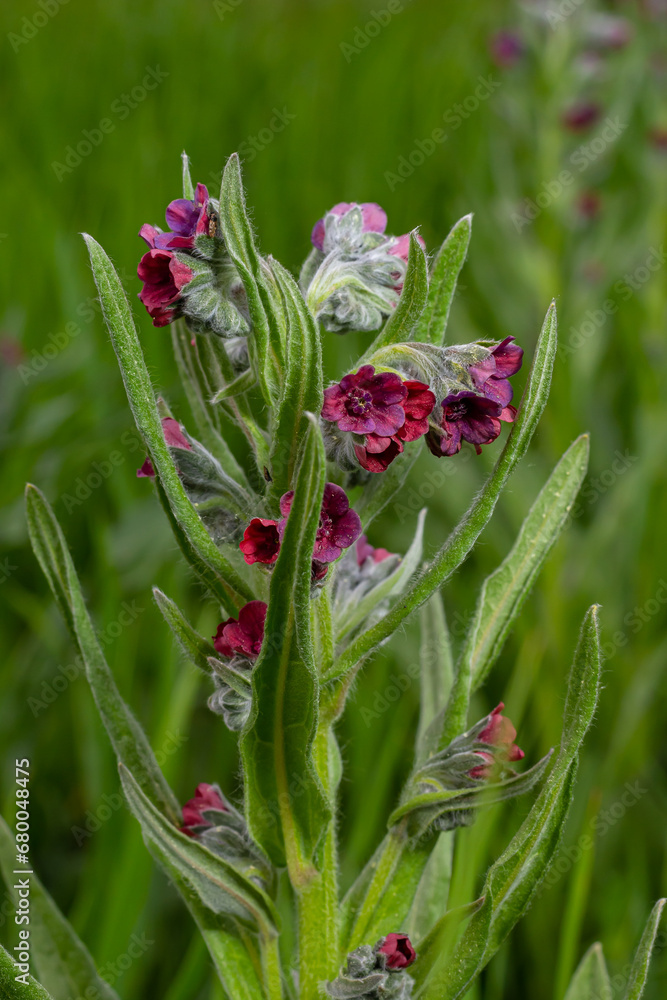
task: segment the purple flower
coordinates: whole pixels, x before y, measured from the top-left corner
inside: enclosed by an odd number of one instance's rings
[[[346,492],[340,487],[331,483],[326,483],[324,490],[319,523],[313,553],[313,575],[315,579],[321,579],[316,574],[315,564],[328,564],[338,559],[343,550],[351,546],[361,534],[361,521],[356,512],[350,508]],[[291,508],[295,492],[290,491],[281,497],[280,508],[283,518],[278,526],[282,537]],[[321,565],[317,568],[321,571]]]
[[[213,642],[215,649],[222,655],[230,658],[237,654],[253,660],[258,657],[264,637],[264,628],[267,610],[267,606],[265,602],[255,600],[248,603],[240,610],[238,620],[231,618],[219,624]]]
[[[207,828],[215,825],[202,814],[209,810],[224,812],[229,811],[215,786],[210,784],[200,783],[196,789],[195,796],[184,805],[182,810],[183,824],[179,829],[188,836],[194,837],[201,827]]]
[[[154,326],[159,327],[169,324],[177,317],[177,311],[173,307],[180,297],[181,289],[191,281],[194,272],[186,265],[178,261],[170,251],[155,248],[148,251],[141,259],[136,272],[144,285],[138,296],[146,308],[152,318]]]
[[[372,559],[373,563],[378,563],[394,555],[384,548],[375,548],[368,543],[366,534],[362,534],[356,542],[356,555],[358,567],[361,567],[367,559]]]
[[[363,444],[355,444],[355,454],[362,468],[373,473],[383,472],[404,449],[403,442],[411,442],[427,433],[429,427],[428,418],[435,405],[436,397],[426,384],[415,380],[402,381],[407,394],[401,404],[405,417],[403,424],[393,435],[388,436],[375,433],[367,435]]]
[[[478,736],[478,740],[493,747],[495,752],[475,751],[485,762],[473,768],[469,773],[471,778],[487,778],[491,776],[496,762],[501,763],[513,762],[523,759],[526,754],[514,742],[517,735],[515,728],[509,719],[501,714],[505,704],[501,702],[489,715],[487,725]]]
[[[410,966],[415,960],[417,956],[408,936],[404,934],[396,933],[390,933],[385,937],[380,945],[377,949],[379,954],[385,955],[385,964],[387,969],[394,971],[402,970]]]
[[[239,546],[246,563],[250,565],[257,562],[268,565],[275,563],[278,557],[280,546],[280,537],[276,521],[257,518],[253,518],[245,530],[243,539]]]
[[[524,350],[513,343],[514,337],[507,337],[492,349],[490,356],[477,364],[470,367],[469,372],[476,388],[487,398],[499,403],[503,409],[508,408],[513,396],[513,390],[508,380],[521,369]],[[504,415],[501,414],[500,419],[513,421],[515,413]]]
[[[362,468],[371,473],[379,473],[384,472],[397,456],[403,452],[404,448],[403,443],[396,435],[389,437],[381,437],[377,435],[368,435],[365,439],[363,444],[355,444],[354,449],[357,459]]]
[[[428,447],[436,457],[451,456],[459,452],[464,440],[474,445],[478,455],[481,451],[481,445],[494,441],[500,433],[501,404],[491,399],[466,390],[448,395],[442,402],[441,434],[432,427],[426,437]]]
[[[376,203],[338,203],[326,214],[332,214],[339,217],[344,215],[353,208],[360,207],[362,214],[362,232],[384,233],[387,225],[387,216],[384,210]],[[315,248],[323,252],[323,247],[325,235],[325,222],[323,217],[314,225],[311,236],[311,241]]]
[[[169,417],[164,417],[161,422],[166,444],[170,447],[180,448],[186,450],[192,450],[190,445],[183,435],[179,422],[173,418]],[[137,477],[142,478],[155,478],[155,471],[150,458],[147,457],[142,466],[137,472]]]
[[[373,365],[364,365],[357,372],[346,375],[339,383],[325,390],[323,408],[321,414],[324,419],[336,423],[340,430],[361,434],[376,434],[383,437],[390,437],[400,429],[405,421],[405,413],[402,404],[409,393],[399,375],[392,373],[381,373],[376,375]]]
[[[505,30],[500,30],[491,36],[489,43],[489,47],[492,58],[497,65],[502,68],[511,68],[521,59],[524,53],[524,45],[520,35],[516,32]]]
[[[204,184],[197,184],[194,200],[178,199],[169,203],[166,212],[166,221],[172,231],[164,232],[148,224],[143,225],[139,234],[151,248],[166,249],[188,249],[194,246],[195,236],[208,232],[209,220],[207,209],[209,197],[207,189]]]

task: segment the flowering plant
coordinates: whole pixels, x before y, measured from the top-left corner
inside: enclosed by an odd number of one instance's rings
[[[386,214],[376,204],[338,204],[316,224],[299,283],[274,259],[260,254],[246,213],[238,156],[228,160],[218,201],[193,182],[184,156],[184,193],[167,207],[168,232],[145,224],[140,231],[149,248],[139,264],[140,298],[156,326],[169,327],[193,422],[180,423],[154,392],[126,295],[109,259],[93,238],[86,237],[101,303],[136,423],[149,453],[137,475],[152,480],[180,548],[221,619],[214,636],[200,636],[171,599],[156,589],[155,600],[188,659],[211,678],[210,707],[239,738],[244,797],[234,805],[218,785],[202,782],[183,807],[165,779],[145,735],[118,690],[95,634],[61,529],[41,492],[28,486],[27,509],[32,544],[81,656],[104,725],[117,755],[123,791],[151,853],[181,895],[204,939],[229,1000],[413,997],[428,1000],[462,998],[532,902],[556,853],[570,802],[580,748],[596,708],[600,670],[597,607],[585,615],[569,678],[560,747],[521,771],[514,767],[524,756],[502,704],[471,725],[468,720],[471,695],[484,683],[530,588],[568,517],[587,468],[588,440],[584,434],[563,455],[536,499],[508,556],[483,584],[466,638],[454,662],[439,590],[462,563],[493,514],[498,497],[531,440],[547,399],[556,349],[556,310],[549,306],[520,404],[514,406],[512,380],[522,366],[523,352],[510,335],[500,343],[446,344],[447,319],[470,237],[471,217],[460,219],[431,263],[417,234],[386,236]],[[419,608],[422,616],[421,709],[411,774],[387,822],[387,834],[346,895],[340,893],[336,797],[343,769],[335,732],[355,678],[371,656]],[[424,511],[418,517],[413,541],[403,558],[368,542],[375,518],[400,494],[423,439],[434,460],[453,461],[467,442],[478,452],[499,437],[506,422],[509,433],[486,484],[438,552],[423,561]],[[17,984],[3,952],[0,974],[4,996],[64,999],[74,996],[117,997],[97,972],[83,944],[36,881],[34,957],[43,987],[28,976]],[[512,840],[487,873],[481,897],[460,908],[448,909],[449,874],[456,830],[473,823],[480,809],[520,794],[532,794],[533,804]],[[325,386],[320,338],[353,329],[376,335],[356,365]],[[584,957],[567,996],[572,1000],[607,995],[609,978],[598,946]],[[628,982],[626,998],[640,997],[663,902],[652,912]],[[281,947],[281,924],[296,921],[296,953]],[[242,431],[245,448],[232,448],[225,431],[232,423]],[[14,862],[4,826],[0,848],[3,870]]]

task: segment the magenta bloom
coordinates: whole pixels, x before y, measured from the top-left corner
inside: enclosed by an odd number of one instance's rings
[[[206,186],[198,183],[194,200],[178,199],[171,202],[166,209],[166,220],[171,231],[164,233],[152,226],[145,224],[141,229],[139,234],[151,248],[166,249],[193,248],[195,236],[208,232],[209,220],[207,209],[209,196]]]
[[[513,390],[508,380],[521,369],[524,350],[513,343],[514,337],[507,337],[491,350],[491,356],[478,364],[470,367],[469,372],[477,389],[487,398],[499,403],[504,410],[508,407],[513,395]],[[501,414],[500,419],[506,419],[513,420],[515,414],[505,416]]]
[[[564,112],[561,117],[561,121],[564,127],[569,131],[577,133],[587,130],[599,120],[601,112],[600,105],[589,101],[581,101],[573,105]]]
[[[174,447],[186,450],[192,450],[190,445],[183,435],[179,422],[170,416],[162,419],[162,428],[166,443],[170,447]],[[137,478],[155,478],[155,471],[150,458],[147,457],[141,468],[137,472]]]
[[[413,380],[407,380],[403,384],[407,391],[407,396],[402,404],[405,414],[405,421],[396,433],[396,437],[403,441],[411,442],[426,434],[429,428],[428,417],[432,412],[436,402],[435,394],[429,389],[427,384]]]
[[[264,627],[267,610],[267,603],[260,601],[251,601],[240,610],[238,620],[231,618],[219,624],[213,642],[215,649],[223,656],[232,658],[236,653],[253,661],[258,657],[264,637]]]
[[[361,567],[367,559],[372,559],[373,563],[379,563],[392,556],[392,553],[383,548],[374,548],[367,540],[367,536],[363,533],[356,542],[356,555],[358,567]]]
[[[488,744],[494,748],[495,753],[488,753],[484,751],[475,751],[486,763],[475,767],[469,772],[471,778],[487,778],[491,775],[495,761],[506,762],[512,762],[524,759],[525,753],[514,742],[517,734],[515,728],[509,719],[501,714],[505,704],[501,702],[489,715],[487,724],[478,737],[479,741]]]
[[[342,216],[355,207],[360,207],[362,212],[362,232],[369,232],[384,233],[387,225],[387,216],[384,210],[375,203],[337,203],[329,212],[337,216]],[[325,235],[325,223],[323,217],[314,226],[311,236],[311,241],[315,248],[322,251]]]
[[[408,936],[404,934],[394,933],[390,933],[384,939],[378,950],[379,953],[385,955],[385,962],[387,969],[396,971],[404,969],[410,966],[415,960],[417,956]]]
[[[195,796],[184,805],[182,810],[183,824],[180,828],[181,832],[191,837],[195,837],[198,827],[210,827],[214,825],[211,821],[204,817],[203,812],[209,810],[228,812],[227,808],[216,788],[212,784],[200,783],[196,789]]]
[[[278,557],[280,546],[280,538],[277,521],[253,518],[245,530],[243,539],[239,546],[247,564],[260,563],[268,565],[275,563]]]
[[[442,402],[443,413],[440,433],[431,428],[426,438],[428,447],[436,457],[451,456],[459,452],[464,440],[474,445],[478,455],[481,451],[481,445],[494,441],[500,432],[501,403],[466,390],[459,393],[450,394]]]
[[[489,47],[492,58],[497,65],[502,68],[510,68],[516,64],[522,57],[524,53],[524,44],[519,34],[515,32],[507,30],[500,30],[491,36],[489,43]]]
[[[177,302],[182,288],[189,283],[193,276],[193,271],[186,265],[178,261],[170,251],[155,248],[148,251],[141,259],[137,269],[138,276],[144,284],[139,297],[152,318],[154,327],[166,326],[176,318],[174,309],[168,308]]]
[[[340,487],[331,483],[326,483],[324,490],[319,523],[313,553],[314,563],[321,564],[331,563],[340,557],[343,550],[351,546],[361,534],[361,521],[356,512],[350,508],[346,492]],[[284,517],[278,526],[282,537],[291,508],[295,492],[289,491],[280,499],[280,509]],[[313,566],[313,575],[317,571]]]
[[[407,263],[409,255],[410,241],[410,234],[408,233],[396,238],[396,242],[394,244],[387,252],[393,255],[399,257]],[[417,233],[417,240],[425,250],[426,245],[424,239]]]
[[[389,437],[381,437],[377,435],[368,435],[365,439],[363,444],[355,444],[354,449],[357,459],[362,468],[371,473],[379,473],[384,472],[397,456],[403,452],[404,448],[403,443],[396,435]]]
[[[324,419],[336,423],[340,430],[361,434],[375,434],[385,437],[393,435],[405,423],[405,412],[402,405],[407,396],[407,390],[399,375],[392,373],[376,373],[373,365],[364,365],[355,373],[348,374],[337,384],[326,389],[324,393],[324,403],[321,414]]]

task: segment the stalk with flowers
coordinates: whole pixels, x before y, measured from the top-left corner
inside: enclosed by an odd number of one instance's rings
[[[527,449],[546,402],[556,348],[556,307],[548,308],[519,406],[514,404],[512,379],[522,367],[523,352],[510,335],[500,343],[450,344],[446,339],[448,314],[470,238],[471,217],[460,219],[431,262],[419,235],[389,236],[385,212],[376,204],[338,203],[312,229],[312,249],[297,281],[273,257],[260,255],[246,212],[238,156],[228,160],[218,201],[200,184],[194,188],[185,155],[183,197],[167,207],[168,232],[146,224],[139,231],[148,246],[137,269],[143,285],[139,297],[157,327],[170,327],[175,356],[192,415],[185,425],[153,391],[129,304],[112,264],[94,239],[86,237],[97,287],[135,420],[148,454],[137,475],[152,481],[180,549],[221,620],[213,637],[198,634],[171,598],[156,589],[155,601],[187,658],[210,678],[209,708],[239,737],[244,797],[233,803],[218,784],[202,782],[182,808],[163,776],[139,723],[122,699],[96,638],[64,538],[48,503],[35,487],[27,487],[28,522],[33,546],[87,669],[88,680],[119,763],[123,792],[151,853],[181,895],[207,946],[229,1000],[396,998],[448,1000],[463,997],[532,902],[558,848],[575,780],[578,754],[597,705],[600,668],[597,607],[587,611],[570,670],[560,747],[517,771],[524,754],[502,703],[477,722],[468,719],[471,694],[484,683],[530,588],[566,520],[587,468],[587,436],[574,440],[544,485],[506,558],[482,585],[467,636],[454,661],[440,589],[465,559],[493,514],[500,492]],[[373,654],[417,611],[422,622],[421,705],[413,768],[373,856],[344,895],[339,882],[337,795],[343,769],[335,732],[355,679]],[[400,493],[424,442],[434,461],[454,461],[465,444],[478,452],[498,440],[506,423],[509,431],[489,480],[439,551],[423,561],[424,510],[417,519],[413,542],[403,557],[372,545],[373,521]],[[67,1000],[74,996],[117,997],[45,890],[36,882],[34,959],[41,982],[11,977],[6,952],[0,970],[3,996]],[[486,876],[482,896],[455,910],[448,907],[449,876],[456,831],[473,823],[480,809],[524,793],[534,799],[528,815]],[[352,330],[370,333],[367,349],[352,369],[325,385],[320,338]],[[581,960],[567,1000],[609,995],[605,962],[597,945]],[[652,912],[627,983],[626,1000],[641,996],[663,901]],[[292,915],[297,929],[295,955],[281,947],[281,923]],[[0,862],[6,875],[14,866],[7,830],[1,827]],[[241,430],[243,446],[230,445],[230,426]]]

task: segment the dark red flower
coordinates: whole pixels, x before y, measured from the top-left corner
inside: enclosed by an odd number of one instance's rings
[[[362,467],[367,471],[373,473],[383,473],[393,461],[404,449],[402,441],[395,435],[391,437],[381,437],[377,435],[368,435],[365,439],[363,444],[355,444],[354,448],[357,459]]]
[[[363,533],[356,542],[356,555],[358,567],[361,567],[367,559],[372,559],[373,563],[378,563],[394,555],[384,548],[374,548],[367,540],[367,536]]]
[[[179,422],[170,416],[162,419],[162,428],[166,443],[170,447],[174,447],[186,450],[192,450],[190,445],[183,435]],[[146,458],[142,466],[137,472],[137,477],[142,478],[155,478],[155,472],[150,458]]]
[[[240,610],[238,620],[231,618],[219,624],[213,642],[215,649],[222,655],[230,658],[237,654],[253,660],[258,657],[264,636],[264,627],[267,610],[267,606],[265,602],[255,600],[248,603]]]
[[[157,327],[165,326],[177,318],[174,309],[167,308],[174,305],[180,297],[181,289],[191,281],[194,272],[186,265],[178,261],[171,251],[156,248],[150,250],[142,257],[137,269],[138,276],[145,284],[138,296],[153,319],[153,325]]]
[[[576,133],[587,130],[599,120],[601,114],[601,110],[598,104],[588,101],[582,101],[574,104],[562,114],[561,119],[563,126],[570,131]]]
[[[246,563],[250,565],[257,562],[269,565],[275,563],[278,557],[280,546],[280,538],[277,521],[253,518],[245,530],[243,540],[239,546]]]
[[[428,417],[431,413],[436,403],[435,394],[429,389],[428,385],[419,381],[407,380],[403,384],[407,391],[407,396],[402,404],[405,414],[405,421],[396,433],[396,437],[403,441],[409,442],[414,441],[428,432]]]
[[[203,816],[203,811],[212,810],[227,812],[227,808],[216,788],[212,784],[200,783],[196,789],[195,796],[184,805],[182,810],[183,824],[180,828],[181,832],[191,837],[196,836],[197,828],[214,826],[212,822]]]
[[[329,564],[325,562],[321,562],[313,559],[311,567],[311,580],[314,582],[318,582],[322,580],[327,576],[329,569]]]
[[[501,702],[489,715],[487,724],[477,738],[480,742],[488,744],[494,748],[495,752],[475,751],[486,762],[473,768],[469,773],[471,778],[488,778],[492,774],[494,763],[499,762],[504,763],[517,761],[523,759],[525,754],[514,742],[517,734],[515,728],[509,719],[501,714],[505,704]]]
[[[333,214],[337,216],[342,216],[355,207],[360,207],[362,212],[362,232],[369,232],[384,233],[387,225],[387,216],[383,209],[375,203],[338,203],[326,214]],[[318,250],[323,251],[323,247],[325,235],[325,222],[323,217],[314,226],[311,236],[311,241]]]
[[[508,408],[513,395],[513,389],[508,380],[521,369],[524,350],[513,343],[514,337],[509,336],[491,350],[491,355],[483,361],[470,367],[469,372],[477,389],[487,398],[499,403],[503,409]],[[505,415],[501,414],[499,419],[513,421],[515,413]]]
[[[340,430],[360,434],[375,434],[388,437],[394,434],[405,422],[405,412],[402,405],[407,396],[407,390],[399,375],[392,373],[376,373],[373,365],[364,365],[355,373],[348,374],[337,384],[326,389],[324,393],[324,403],[321,414],[324,419],[336,423]]]
[[[147,224],[142,227],[139,234],[151,248],[166,249],[188,249],[194,246],[195,236],[208,231],[209,223],[207,208],[209,197],[207,189],[204,184],[197,184],[194,200],[176,199],[169,204],[166,211],[166,220],[171,231],[163,232]]]
[[[404,969],[410,966],[415,960],[417,956],[415,951],[407,935],[398,933],[390,933],[384,939],[377,951],[385,956],[385,964],[388,969],[396,971]]]
[[[313,553],[313,559],[316,563],[325,564],[335,561],[343,551],[354,543],[361,533],[361,521],[356,512],[350,508],[346,492],[340,487],[331,483],[326,483],[324,490],[319,523]],[[280,499],[280,509],[284,519],[278,525],[282,537],[291,508],[295,492],[289,491]]]
[[[428,447],[436,457],[451,456],[459,452],[464,440],[474,445],[478,455],[481,451],[481,445],[492,442],[498,437],[501,428],[500,419],[503,410],[500,403],[466,390],[458,393],[451,394],[444,399],[442,405],[443,412],[441,424],[442,433],[431,428],[426,437]]]

